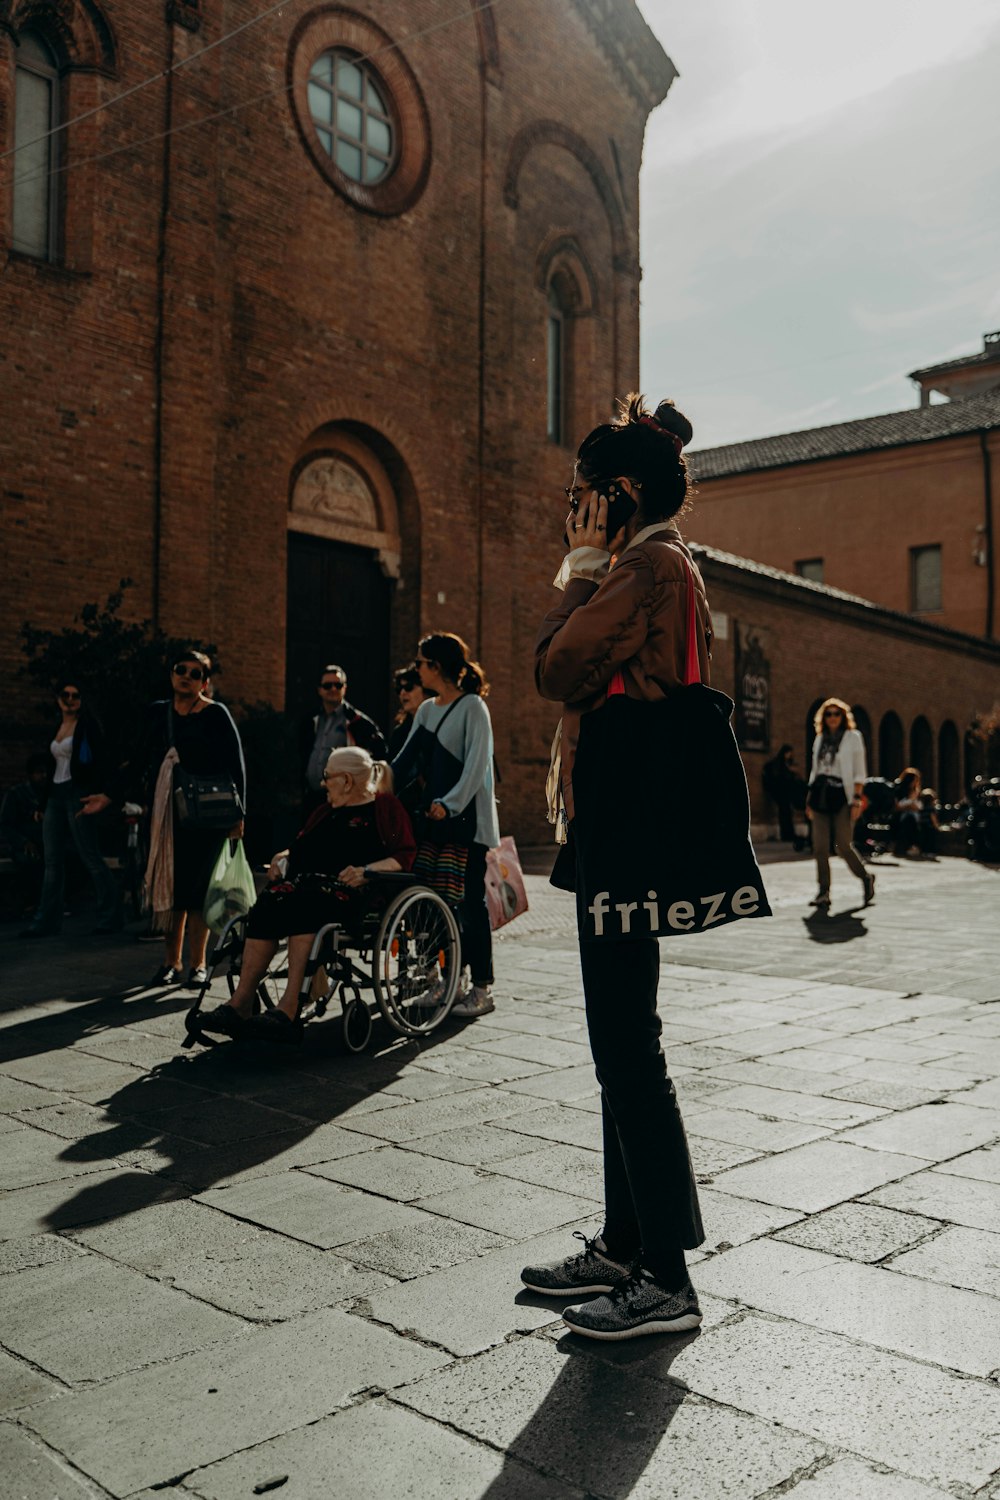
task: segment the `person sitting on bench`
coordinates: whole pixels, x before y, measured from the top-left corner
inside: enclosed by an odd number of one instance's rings
[[[408,813],[394,795],[380,791],[389,769],[359,746],[334,749],[328,758],[323,779],[328,802],[310,814],[291,848],[275,856],[268,871],[269,882],[247,917],[245,944],[238,986],[228,1002],[198,1016],[199,1029],[236,1037],[253,1029],[254,1034],[277,1033],[297,1021],[301,989],[315,933],[333,920],[353,932],[371,901],[366,872],[409,871],[417,849]],[[286,990],[275,1008],[253,1018],[256,990],[275,955],[281,938],[288,938]]]

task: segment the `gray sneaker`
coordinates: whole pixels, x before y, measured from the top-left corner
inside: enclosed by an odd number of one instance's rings
[[[596,1339],[623,1340],[649,1334],[686,1332],[697,1328],[703,1320],[696,1294],[689,1281],[680,1291],[671,1291],[659,1284],[645,1271],[640,1269],[609,1293],[581,1307],[568,1308],[562,1316],[572,1332]]]
[[[450,1014],[455,1017],[464,1018],[476,1018],[493,1012],[495,1007],[490,986],[474,986],[467,994],[462,996],[452,1007]]]
[[[599,1236],[589,1239],[580,1231],[574,1231],[574,1236],[583,1242],[584,1251],[553,1264],[525,1267],[521,1272],[521,1280],[527,1288],[543,1295],[562,1296],[609,1292],[628,1280],[631,1268],[613,1260],[607,1255],[605,1247]]]

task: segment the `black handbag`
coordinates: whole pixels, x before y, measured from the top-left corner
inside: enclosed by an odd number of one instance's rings
[[[847,798],[842,784],[834,782],[826,775],[818,775],[811,784],[808,791],[807,804],[812,811],[823,814],[836,815],[846,804]]]
[[[456,845],[468,847],[474,842],[477,819],[475,797],[461,812],[439,819],[430,818],[429,811],[437,797],[432,796],[425,784],[425,801],[413,816],[418,840],[436,845]],[[445,721],[463,699],[459,698],[453,701],[442,716],[435,730],[427,733],[428,743],[423,755],[427,770],[427,783],[439,784],[442,779],[441,772],[445,770],[457,780],[462,770],[461,764],[441,745],[439,737]],[[438,775],[431,775],[436,768]]]
[[[187,771],[179,763],[174,766],[173,783],[173,798],[178,824],[184,827],[212,830],[226,830],[243,818],[244,810],[234,780],[224,775],[197,775]],[[172,705],[168,705],[168,729],[170,744],[174,746],[174,719]]]

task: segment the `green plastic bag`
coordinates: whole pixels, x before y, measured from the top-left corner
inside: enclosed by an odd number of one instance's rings
[[[204,918],[211,931],[219,935],[232,918],[246,914],[256,901],[256,887],[242,841],[225,839],[209,882],[203,912]]]

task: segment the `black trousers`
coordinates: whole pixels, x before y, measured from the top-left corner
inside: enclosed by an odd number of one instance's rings
[[[643,1265],[668,1286],[677,1287],[686,1276],[683,1248],[693,1249],[704,1241],[696,1184],[681,1115],[660,1042],[662,1026],[656,1007],[660,949],[655,939],[628,941],[593,941],[581,943],[581,962],[591,1049],[602,1094],[606,1217],[604,1239],[617,1260],[640,1254]]]
[[[464,896],[460,911],[463,962],[469,963],[473,985],[486,987],[493,984],[492,937],[485,895],[485,881],[487,846],[477,843],[470,845],[466,870]]]

